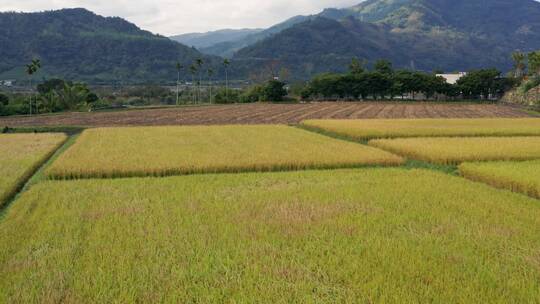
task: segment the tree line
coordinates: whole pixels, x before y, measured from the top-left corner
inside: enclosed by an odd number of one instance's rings
[[[456,84],[451,84],[436,73],[429,73],[417,71],[394,69],[391,62],[384,60],[379,60],[375,62],[371,70],[366,68],[368,62],[353,59],[349,67],[349,71],[343,74],[327,73],[315,76],[304,88],[300,93],[303,100],[342,100],[393,99],[397,98],[404,99],[415,99],[419,97],[426,100],[435,99],[455,99],[459,98],[470,99],[482,99],[495,98],[501,96],[507,88],[512,86],[512,81],[501,76],[501,72],[494,69],[486,69],[470,71],[458,80]]]

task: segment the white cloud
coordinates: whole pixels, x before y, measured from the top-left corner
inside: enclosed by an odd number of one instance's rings
[[[327,7],[343,7],[356,4],[363,0],[272,0],[268,1],[256,0],[120,0],[0,0],[0,11],[22,11],[26,12],[78,7],[83,7],[105,16],[120,16],[147,30],[165,35],[169,35],[188,32],[213,30],[224,28],[243,28],[266,27],[282,21],[290,17],[300,14],[309,14],[316,13]]]

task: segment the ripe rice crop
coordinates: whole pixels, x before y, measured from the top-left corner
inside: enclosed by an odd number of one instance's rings
[[[394,120],[390,119],[356,120],[309,120],[302,122],[303,126],[359,140],[366,139],[385,138],[408,137],[437,137],[472,136],[519,136],[540,135],[540,119],[536,118],[530,118],[510,119],[398,119]]]
[[[369,145],[376,147],[410,158],[440,164],[457,164],[468,161],[485,161],[508,160],[525,160],[540,159],[540,137],[473,137],[469,138],[413,138],[370,140]]]
[[[162,176],[178,174],[225,172],[264,171],[312,168],[328,168],[351,167],[365,165],[398,165],[403,162],[402,158],[375,148],[335,139],[292,127],[274,125],[272,126],[207,126],[185,127],[151,127],[91,129],[84,131],[75,144],[59,157],[48,171],[48,175],[53,178],[117,177],[138,176]]]
[[[64,134],[0,134],[0,207],[10,197],[15,193],[30,176],[67,138]]]
[[[140,178],[105,180],[46,181],[35,185],[12,205],[0,225],[0,303],[190,303],[345,303],[349,302],[368,303],[468,303],[528,303],[540,298],[540,233],[540,205],[537,200],[433,171],[388,168],[346,170],[178,176],[165,178]]]
[[[533,197],[540,198],[540,159],[535,161],[513,162],[463,163],[459,168],[461,174],[468,179],[486,183],[495,187],[506,189],[526,194]]]

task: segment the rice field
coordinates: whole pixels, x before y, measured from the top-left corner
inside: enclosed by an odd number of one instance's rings
[[[496,161],[529,160],[540,159],[540,137],[473,137],[469,138],[406,138],[370,140],[368,145],[386,150],[411,159],[415,159],[440,164],[454,165],[462,162],[481,161]]]
[[[290,170],[295,169],[353,167],[371,165],[398,165],[404,162],[402,158],[375,148],[335,139],[292,127],[278,125],[258,126],[205,126],[183,127],[147,127],[87,129],[77,140],[46,172],[49,177],[59,179],[104,177],[162,176],[180,174],[226,172]]]
[[[0,206],[2,206],[9,197],[11,197],[34,172],[67,138],[64,134],[0,134]]]
[[[537,200],[437,172],[391,168],[365,169],[179,176],[163,178],[93,179],[70,181],[45,181],[32,187],[13,204],[0,224],[0,303],[157,303],[344,303],[348,302],[451,303],[531,303],[540,299],[540,205]]]
[[[462,175],[467,178],[476,181],[483,182],[496,187],[526,194],[540,199],[540,159],[535,161],[513,162],[499,162],[477,163],[465,163],[459,166],[459,170]]]
[[[357,120],[307,120],[302,122],[303,126],[321,131],[335,134],[358,140],[366,140],[380,138],[415,137],[425,137],[492,136],[540,136],[540,119],[536,118],[497,118],[495,119],[379,119]]]

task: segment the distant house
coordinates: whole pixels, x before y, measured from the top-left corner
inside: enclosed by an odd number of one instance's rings
[[[13,80],[0,80],[0,85],[8,87],[14,86],[13,85],[15,81]]]
[[[459,79],[468,74],[464,72],[458,72],[460,73],[446,74],[438,74],[435,76],[442,77],[447,80],[445,81],[450,84],[456,84]]]

